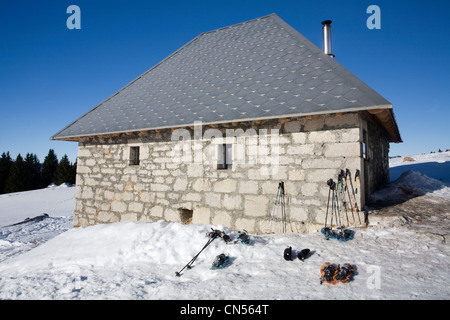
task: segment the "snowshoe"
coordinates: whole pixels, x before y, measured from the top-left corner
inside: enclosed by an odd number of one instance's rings
[[[325,227],[321,229],[321,233],[325,236],[327,240],[331,238],[334,238],[334,234],[332,230],[330,229],[332,228]]]
[[[215,259],[210,269],[212,270],[221,269],[225,267],[226,266],[229,259],[229,257],[224,254],[219,254]]]
[[[348,229],[344,229],[341,233],[338,234],[337,239],[337,240],[342,241],[347,241],[353,239],[354,235],[354,231]]]
[[[250,237],[245,233],[247,232],[244,232],[238,231],[238,240],[241,244],[246,245],[250,245]]]
[[[336,278],[336,271],[337,273],[336,267],[331,263],[327,262],[323,264],[320,270],[321,276],[321,282],[319,283],[325,282],[330,284],[334,284],[336,281],[335,276]]]
[[[285,249],[284,252],[284,259],[288,261],[291,261],[292,259],[292,247],[289,247]]]
[[[310,252],[310,249],[304,249],[300,251],[297,255],[298,259],[302,261],[304,261],[307,257]]]
[[[337,274],[336,275],[335,280],[343,283],[348,281],[351,276],[354,272],[354,269],[352,265],[348,263],[346,263],[342,266],[338,266]]]
[[[354,231],[348,229],[340,230],[342,231],[333,230],[330,228],[326,227],[321,229],[321,233],[325,236],[327,240],[330,239],[336,239],[339,241],[347,241],[353,239],[354,235]]]

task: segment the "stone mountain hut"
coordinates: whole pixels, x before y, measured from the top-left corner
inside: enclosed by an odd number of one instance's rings
[[[275,203],[280,182],[284,182],[285,196],[284,222],[288,221],[287,232],[307,232],[320,229],[324,224],[329,188],[326,181],[331,178],[336,179],[340,170],[361,171],[358,199],[360,209],[371,193],[389,181],[388,151],[390,142],[402,142],[394,116],[392,104],[338,63],[331,52],[330,21],[323,21],[324,52],[274,14],[263,17],[201,34],[104,101],[54,135],[52,140],[78,141],[78,156],[74,225],[79,226],[126,221],[164,221],[223,225],[233,230],[246,230],[251,233],[281,232],[281,220]]]

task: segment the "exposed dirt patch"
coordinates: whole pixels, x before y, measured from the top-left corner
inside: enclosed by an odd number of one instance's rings
[[[440,238],[445,243],[450,240],[448,237],[450,233],[450,199],[436,196],[429,194],[418,196],[409,193],[407,200],[401,199],[384,203],[372,203],[366,207],[366,212],[368,213],[369,223],[380,221],[391,221],[402,224],[414,229]]]

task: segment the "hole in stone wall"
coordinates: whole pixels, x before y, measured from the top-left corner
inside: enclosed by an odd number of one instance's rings
[[[178,210],[180,215],[180,219],[182,223],[186,224],[190,224],[192,221],[193,214],[193,210],[191,210],[184,208],[179,208]]]

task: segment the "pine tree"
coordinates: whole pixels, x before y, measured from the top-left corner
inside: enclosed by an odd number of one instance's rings
[[[58,166],[58,160],[56,154],[55,154],[53,149],[50,149],[48,155],[45,157],[44,162],[42,168],[42,180],[41,178],[42,183],[41,187],[46,187],[52,183],[53,182],[55,172]]]
[[[5,189],[6,181],[7,180],[10,173],[11,168],[13,164],[13,162],[10,156],[9,152],[6,153],[4,151],[0,159],[0,194],[1,194],[5,193]]]
[[[74,164],[71,166],[71,170],[70,183],[72,184],[76,184],[76,179],[77,163],[77,159],[76,159]]]
[[[40,187],[41,181],[41,165],[38,158],[35,154],[30,154],[29,152],[26,156],[24,164],[25,166],[25,171],[26,177],[24,182],[25,184],[25,189],[28,190],[32,190],[37,189]]]
[[[10,173],[6,181],[5,190],[6,193],[23,191],[26,189],[25,184],[26,178],[25,165],[22,157],[19,153],[11,168]]]
[[[65,154],[61,159],[58,165],[54,175],[54,182],[58,185],[62,184],[63,183],[71,183],[72,179],[72,167],[69,160],[67,155]]]

